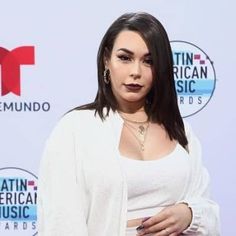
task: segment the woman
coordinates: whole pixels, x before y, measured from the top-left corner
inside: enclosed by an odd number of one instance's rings
[[[200,145],[188,124],[183,123],[178,107],[173,74],[172,53],[167,35],[161,23],[152,15],[145,13],[129,13],[121,16],[110,26],[101,43],[98,53],[98,92],[94,102],[78,108],[66,114],[60,121],[48,140],[40,170],[38,206],[39,226],[39,236],[98,236],[151,235],[160,236],[168,235],[173,236],[182,234],[191,235],[206,235],[215,236],[219,235],[218,205],[209,199],[209,177],[206,169],[202,166]]]

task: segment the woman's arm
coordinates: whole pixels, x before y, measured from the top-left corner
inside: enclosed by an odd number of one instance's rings
[[[201,153],[201,146],[197,138],[194,134],[190,126],[185,122],[185,128],[188,141],[189,142],[188,147],[191,160],[192,168],[192,175],[189,189],[185,199],[181,201],[188,204],[192,211],[192,221],[190,225],[182,234],[189,235],[203,235],[216,236],[220,235],[219,228],[220,228],[219,217],[219,207],[215,202],[210,199],[209,186],[210,180],[209,175],[207,169],[203,166],[202,162]]]
[[[39,177],[38,202],[38,228],[39,236],[69,236],[82,235],[84,236],[88,235],[86,223],[87,207],[85,186],[81,166],[80,166],[76,156],[75,140],[74,136],[73,119],[72,115],[68,114],[61,120],[54,130],[49,139],[46,146],[43,157],[41,161]]]

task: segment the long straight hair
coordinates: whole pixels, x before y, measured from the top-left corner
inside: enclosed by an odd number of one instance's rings
[[[115,111],[118,109],[118,104],[116,99],[112,92],[110,84],[106,84],[104,81],[104,75],[105,65],[104,63],[105,59],[110,59],[111,54],[115,40],[121,31],[128,30],[139,33],[145,42],[150,52],[153,63],[153,85],[146,98],[145,110],[150,121],[162,124],[165,128],[171,140],[175,138],[185,149],[188,143],[184,130],[183,121],[178,107],[173,70],[173,62],[172,53],[168,36],[162,24],[153,16],[147,13],[141,12],[136,13],[127,13],[122,15],[109,27],[102,40],[98,51],[97,58],[98,88],[97,94],[94,102],[81,106],[75,109],[94,109],[103,121],[109,114],[110,110]]]

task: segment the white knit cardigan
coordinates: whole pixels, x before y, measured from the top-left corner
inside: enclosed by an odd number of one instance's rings
[[[122,169],[118,160],[119,156],[118,146],[123,123],[117,112],[110,111],[109,117],[103,122],[98,115],[94,117],[94,111],[84,110],[82,111],[73,111],[65,115],[59,122],[48,139],[40,167],[38,190],[38,228],[39,236],[125,236],[126,229],[127,195],[127,186]],[[187,203],[192,210],[193,214],[192,222],[188,229],[184,231],[184,235],[200,235],[219,236],[219,216],[218,207],[216,203],[209,199],[209,176],[207,170],[202,166],[201,153],[201,148],[189,125],[185,123],[185,130],[188,139],[192,170],[191,176],[188,182],[187,190],[184,198],[179,201]]]

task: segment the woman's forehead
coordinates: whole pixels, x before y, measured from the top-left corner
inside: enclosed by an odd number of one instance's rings
[[[130,51],[130,52],[137,53],[144,55],[149,53],[148,47],[147,46],[145,42],[138,32],[128,30],[124,30],[119,33],[116,38],[113,47],[113,51],[118,51],[122,49],[126,49]]]

